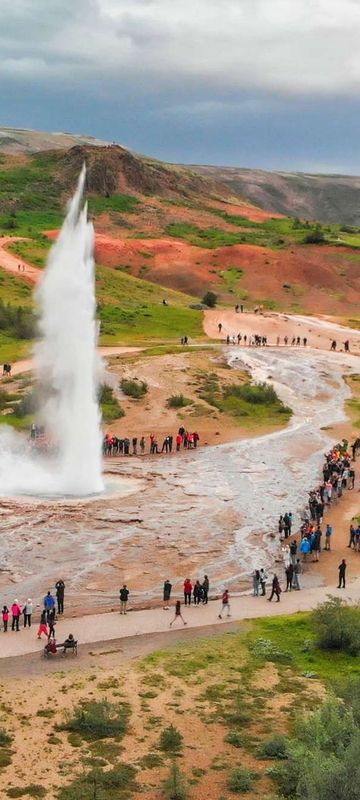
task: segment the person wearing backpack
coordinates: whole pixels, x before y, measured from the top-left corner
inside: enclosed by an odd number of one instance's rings
[[[122,588],[120,590],[120,614],[125,614],[126,616],[126,611],[127,603],[129,595],[129,590],[128,590],[126,585],[124,584]]]

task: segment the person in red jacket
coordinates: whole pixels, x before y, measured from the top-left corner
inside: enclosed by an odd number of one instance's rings
[[[179,452],[180,450],[181,445],[182,441],[182,436],[178,433],[176,436],[176,451]]]
[[[21,612],[21,608],[19,604],[17,599],[15,599],[11,607],[12,617],[12,631],[17,630],[15,631],[19,631],[19,621]]]
[[[184,582],[184,599],[185,605],[189,604],[190,606],[191,602],[191,596],[193,587],[191,582],[189,578],[186,578]]]
[[[222,619],[222,615],[226,608],[227,612],[227,616],[229,617],[231,616],[230,611],[229,597],[229,593],[227,589],[225,589],[222,595],[222,606],[221,611],[218,616],[219,619]]]

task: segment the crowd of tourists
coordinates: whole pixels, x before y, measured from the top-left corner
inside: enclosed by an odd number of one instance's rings
[[[152,456],[153,454],[178,452],[183,448],[188,450],[197,448],[199,444],[200,438],[197,431],[191,432],[187,431],[183,426],[180,426],[175,437],[169,434],[164,437],[160,447],[157,436],[151,433],[147,442],[145,436],[139,438],[135,436],[131,438],[127,437],[122,438],[108,433],[105,434],[103,441],[103,456],[132,455],[145,455],[148,447],[148,451]]]
[[[55,637],[55,629],[57,617],[64,613],[65,582],[60,578],[55,585],[55,592],[54,595],[49,589],[43,599],[42,608],[40,613],[39,624],[37,631],[37,635],[40,640],[43,634],[48,640]],[[3,632],[7,632],[10,625],[12,631],[20,631],[21,619],[23,629],[32,628],[34,606],[31,597],[22,603],[16,598],[10,606],[4,605],[1,612]]]
[[[304,565],[310,557],[316,564],[323,549],[330,552],[333,533],[333,526],[328,522],[323,532],[324,515],[342,498],[345,491],[354,489],[355,481],[355,471],[354,464],[360,445],[360,439],[356,439],[350,448],[348,441],[344,439],[341,443],[337,443],[325,457],[322,469],[322,480],[315,488],[309,491],[309,499],[304,512],[298,537],[293,538],[293,513],[287,510],[278,519],[278,533],[281,542],[284,562],[285,584],[283,590],[278,576],[275,572],[270,579],[270,592],[267,598],[270,603],[274,597],[279,603],[282,591],[301,590],[301,577]],[[55,631],[57,617],[64,613],[65,582],[60,578],[55,585],[55,594],[48,590],[43,600],[37,635],[40,640],[43,635],[47,641],[45,649],[54,654],[60,647],[64,649],[73,648],[77,644],[71,634],[61,645],[56,644]],[[19,631],[21,617],[24,629],[32,626],[33,608],[32,599],[28,598],[24,603],[14,600],[10,608],[4,605],[2,611],[2,631],[7,632],[11,622],[11,631]],[[201,581],[198,577],[194,582],[188,577],[183,581],[183,604],[186,608],[208,605],[210,586],[209,578],[206,573]],[[252,574],[253,596],[258,597],[265,597],[267,593],[268,576],[263,568],[255,569]],[[350,524],[348,548],[360,553],[360,524],[356,525]],[[218,616],[222,620],[224,613],[230,618],[230,597],[228,588],[224,588],[221,599],[221,606]],[[120,614],[126,614],[130,591],[125,583],[119,591]],[[169,610],[171,601],[172,585],[169,579],[165,579],[163,587],[163,609]],[[346,560],[342,559],[338,569],[338,588],[346,588]],[[182,600],[176,599],[174,607],[174,617],[170,622],[170,628],[178,619],[187,624],[182,614]],[[184,428],[180,428],[181,444],[186,447],[185,440],[186,432]]]
[[[298,347],[300,346],[307,347],[308,343],[308,339],[306,336],[302,337],[298,335],[286,335],[282,337],[278,334],[274,343],[270,343],[267,336],[258,333],[248,334],[243,334],[239,332],[235,334],[227,334],[226,339],[226,345],[242,345],[252,347],[259,347],[277,343],[276,346],[289,346]],[[330,351],[337,351],[339,343],[334,339],[330,339]],[[344,352],[349,353],[350,351],[350,341],[346,339],[343,343]],[[220,321],[218,324],[218,331],[220,335],[222,332],[223,326]]]

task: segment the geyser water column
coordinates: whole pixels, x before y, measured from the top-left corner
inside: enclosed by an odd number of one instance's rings
[[[96,351],[97,327],[95,316],[96,311],[93,225],[87,221],[87,204],[83,205],[83,196],[86,174],[85,165],[80,175],[77,190],[69,205],[68,212],[59,236],[50,253],[44,277],[37,292],[37,298],[40,309],[40,330],[42,338],[35,351],[36,368],[42,406],[41,413],[46,432],[57,451],[56,466],[56,493],[76,495],[87,495],[103,491],[100,416],[97,395],[100,364]]]

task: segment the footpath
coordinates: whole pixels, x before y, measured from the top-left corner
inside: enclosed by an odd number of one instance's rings
[[[160,608],[133,611],[129,610],[125,616],[117,612],[90,615],[82,617],[68,617],[60,618],[56,626],[56,639],[61,643],[71,632],[78,641],[80,656],[82,644],[92,644],[130,637],[161,633],[181,628],[187,630],[216,624],[221,632],[221,626],[230,620],[225,614],[221,621],[218,617],[221,607],[221,600],[211,601],[205,606],[182,606],[182,611],[186,626],[178,619],[170,630],[169,623],[174,617],[174,604],[167,610]],[[269,588],[266,597],[255,597],[249,594],[232,596],[230,600],[232,622],[261,617],[277,616],[312,610],[330,595],[337,596],[352,603],[357,603],[360,596],[360,577],[351,582],[345,590],[327,586],[310,588],[281,594],[281,600],[278,604],[274,598],[270,604],[267,600],[269,596]],[[0,659],[37,653],[41,654],[46,641],[44,637],[41,641],[37,639],[38,617],[34,615],[35,623],[29,628],[17,631],[0,632]]]

